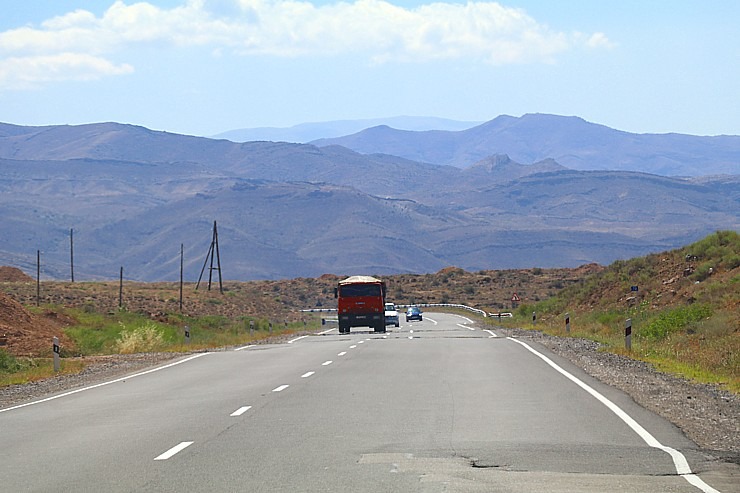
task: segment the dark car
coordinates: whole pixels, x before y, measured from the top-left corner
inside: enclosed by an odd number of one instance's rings
[[[420,309],[416,306],[412,306],[407,308],[406,315],[406,322],[408,322],[412,320],[417,320],[422,321],[422,313]]]

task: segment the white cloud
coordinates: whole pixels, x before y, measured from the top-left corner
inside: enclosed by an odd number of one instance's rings
[[[615,43],[611,42],[604,33],[597,32],[594,33],[587,39],[586,44],[589,48],[613,48],[616,46]]]
[[[602,32],[589,35],[554,32],[519,9],[507,7],[495,2],[431,3],[414,8],[403,8],[381,0],[357,0],[352,3],[342,2],[318,6],[306,1],[290,0],[189,0],[173,9],[163,9],[147,2],[129,4],[116,0],[100,18],[82,9],[45,21],[39,28],[25,27],[0,33],[0,57],[7,57],[3,64],[16,63],[33,69],[22,78],[39,81],[78,77],[84,64],[89,71],[87,76],[102,76],[125,72],[124,66],[107,62],[103,57],[142,43],[174,47],[207,46],[213,53],[245,55],[259,54],[282,57],[327,56],[348,53],[376,62],[423,62],[442,59],[462,59],[495,64],[550,62],[560,53],[579,45],[600,48],[611,44]],[[86,62],[77,65],[60,62],[72,60],[71,54]],[[42,60],[54,62],[44,74]],[[65,65],[77,76],[64,75]]]
[[[106,76],[127,74],[133,72],[133,67],[127,64],[116,65],[105,59],[86,54],[72,53],[60,53],[55,55],[32,56],[19,58],[15,57],[0,59],[0,88],[15,89],[26,89],[36,87],[46,82],[68,80],[93,80]]]

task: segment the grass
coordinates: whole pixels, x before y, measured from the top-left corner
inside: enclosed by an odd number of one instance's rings
[[[316,318],[309,323],[295,322],[287,324],[272,323],[266,319],[247,317],[230,318],[218,315],[208,315],[197,317],[190,317],[180,314],[166,314],[167,322],[155,322],[145,315],[123,311],[106,314],[91,314],[72,311],[71,315],[78,316],[78,324],[65,330],[66,334],[74,340],[80,356],[102,354],[122,354],[138,352],[163,351],[184,351],[245,344],[266,339],[270,337],[312,328],[317,329],[321,322]],[[186,341],[186,327],[189,334],[189,342]]]
[[[539,317],[535,325],[519,316],[509,319],[495,320],[496,325],[540,330],[553,336],[581,338],[592,340],[601,344],[603,350],[624,355],[650,363],[660,370],[681,376],[698,382],[718,384],[734,393],[740,393],[740,335],[720,320],[730,317],[726,312],[711,317],[698,324],[693,322],[683,326],[671,326],[666,337],[655,338],[649,328],[646,332],[640,323],[633,322],[632,343],[631,350],[627,351],[625,344],[624,325],[625,317],[614,320],[614,314],[594,313],[590,314],[571,315],[571,331],[567,334],[563,323],[549,318],[543,319]],[[660,317],[661,327],[673,316]]]
[[[128,354],[144,352],[184,352],[253,343],[273,337],[321,327],[319,317],[314,317],[309,321],[277,324],[268,320],[249,317],[239,317],[234,320],[224,316],[212,315],[189,317],[179,314],[166,314],[166,322],[155,321],[143,314],[120,310],[104,313],[91,311],[87,308],[75,309],[55,306],[54,310],[61,312],[77,321],[74,325],[66,328],[65,333],[74,341],[74,349],[62,347],[60,374],[78,373],[84,369],[84,362],[69,357],[114,354]],[[26,383],[54,376],[53,359],[47,358],[15,357],[0,347],[0,386]],[[190,334],[190,341],[186,343],[185,326]]]
[[[0,387],[27,383],[44,379],[54,374],[54,368],[53,359],[49,358],[18,358],[12,355],[3,349],[0,349]],[[84,369],[84,362],[77,360],[62,359],[60,362],[60,374],[74,374],[78,373]]]

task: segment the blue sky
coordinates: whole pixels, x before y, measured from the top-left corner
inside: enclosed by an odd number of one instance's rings
[[[179,133],[208,136],[232,129],[267,126],[285,127],[306,122],[400,116],[428,116],[485,122],[503,114],[547,113],[577,116],[618,129],[636,133],[740,134],[740,2],[733,0],[531,0],[490,2],[347,0],[343,2],[287,0],[4,0],[0,26],[0,122],[24,125],[73,124],[112,121]]]

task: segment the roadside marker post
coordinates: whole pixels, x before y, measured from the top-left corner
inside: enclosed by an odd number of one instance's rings
[[[533,312],[532,315],[532,321],[533,325],[536,325],[536,312]]]
[[[566,333],[570,334],[570,317],[569,313],[566,313],[565,316],[565,321]]]
[[[55,373],[58,373],[60,370],[60,352],[59,339],[55,336],[53,339],[53,364]]]
[[[189,326],[185,326],[184,329],[184,333],[186,345],[190,343],[190,330]]]
[[[629,351],[631,351],[631,341],[632,327],[632,323],[631,318],[625,321],[625,348]]]

